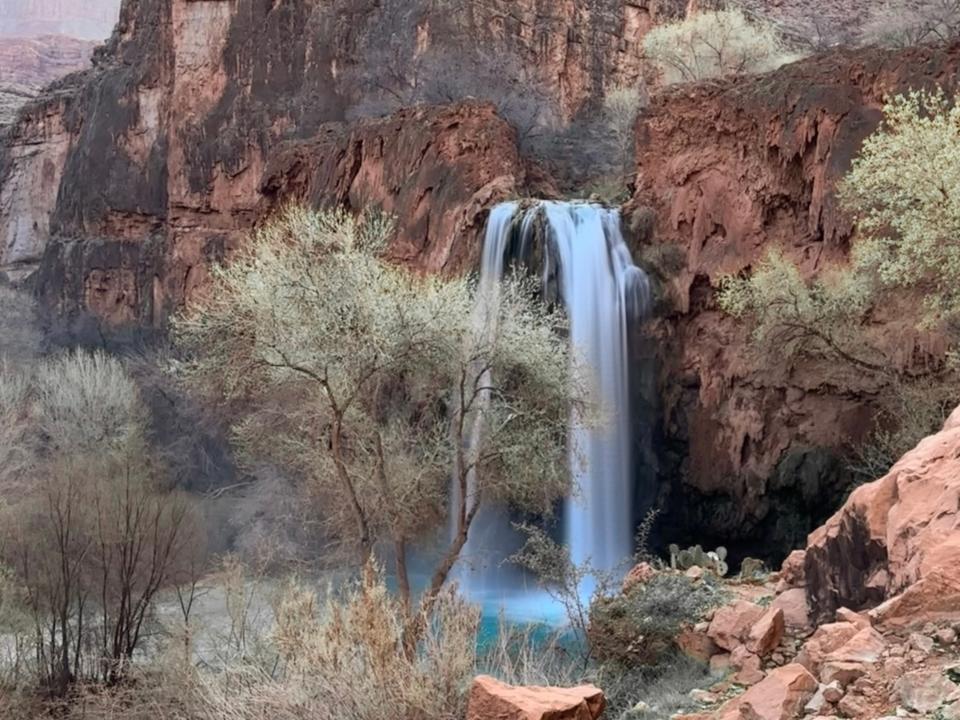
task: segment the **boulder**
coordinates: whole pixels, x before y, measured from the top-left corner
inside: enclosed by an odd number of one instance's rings
[[[879,661],[886,647],[886,643],[882,635],[872,628],[868,627],[858,632],[841,646],[826,655],[825,661],[874,663]]]
[[[603,691],[589,684],[572,688],[544,687],[524,687],[508,685],[488,676],[477,676],[471,688],[468,699],[467,720],[597,720],[602,715],[605,705]]]
[[[805,643],[802,648],[797,660],[813,672],[817,671],[828,655],[841,647],[856,635],[858,631],[856,626],[851,623],[840,622],[821,625]]]
[[[960,686],[954,683],[938,670],[921,669],[908,672],[898,679],[894,686],[894,690],[904,707],[919,713],[932,713],[945,704],[960,701]]]
[[[683,653],[692,658],[704,663],[709,662],[711,658],[719,652],[719,649],[712,639],[705,633],[697,631],[695,628],[687,628],[680,632],[675,641],[677,645]]]
[[[844,607],[837,610],[835,618],[837,622],[848,622],[862,629],[871,625],[869,616],[854,611]]]
[[[946,617],[960,618],[960,408],[956,409],[939,433],[925,439],[898,461],[885,477],[856,489],[841,509],[824,525],[809,536],[805,562],[805,581],[811,606],[816,618],[830,617],[840,607],[859,608],[878,605],[893,597],[910,594],[873,619],[921,624]]]
[[[732,700],[722,707],[718,714],[719,720],[790,720],[803,715],[803,708],[814,695],[818,688],[817,680],[801,665],[794,663],[771,671],[764,679],[749,689],[741,696]]]
[[[779,608],[771,607],[753,626],[750,630],[746,642],[746,647],[752,652],[762,657],[769,656],[781,643],[785,630],[784,612]]]
[[[867,667],[862,663],[856,662],[833,661],[824,663],[820,672],[820,678],[823,683],[830,684],[836,684],[844,688],[867,674]]]
[[[745,641],[754,625],[763,617],[766,611],[763,607],[744,600],[740,600],[734,604],[723,607],[717,610],[710,624],[708,635],[719,647],[732,652]]]
[[[802,588],[805,584],[805,574],[806,550],[794,550],[786,559],[782,565],[780,577],[782,582],[789,588]]]
[[[807,604],[806,591],[802,588],[792,588],[782,593],[776,597],[771,605],[772,608],[778,608],[782,610],[786,627],[793,629],[803,629],[809,627],[809,610]]]

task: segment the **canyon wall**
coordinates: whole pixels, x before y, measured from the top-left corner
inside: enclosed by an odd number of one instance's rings
[[[457,52],[495,64],[511,57],[510,67],[545,89],[558,117],[574,117],[599,98],[608,84],[636,81],[642,69],[640,41],[659,13],[676,12],[675,4],[653,1],[591,0],[455,3],[444,0],[337,0],[331,3],[276,3],[269,0],[128,0],[122,8],[118,29],[89,74],[34,105],[0,147],[0,239],[0,269],[18,278],[33,272],[44,257],[37,288],[63,314],[92,313],[113,325],[134,322],[157,326],[204,284],[208,264],[227,255],[265,210],[300,192],[319,203],[380,204],[397,215],[401,229],[394,255],[420,268],[463,271],[477,253],[451,247],[462,229],[467,247],[477,242],[481,213],[490,203],[526,189],[530,163],[519,161],[517,133],[500,118],[518,95],[513,81],[487,89],[496,109],[434,87],[447,106],[385,116],[384,97],[444,76],[441,65]],[[382,92],[374,78],[397,83]]]
[[[90,41],[101,41],[109,36],[117,19],[121,0],[0,0],[0,37],[32,37],[58,34]]]
[[[208,267],[235,251],[253,225],[286,201],[383,209],[395,215],[400,229],[390,251],[393,258],[419,270],[459,273],[475,267],[486,209],[506,197],[556,194],[557,182],[525,153],[514,77],[545,92],[555,124],[595,113],[600,96],[613,85],[638,83],[643,76],[642,37],[657,20],[682,12],[686,3],[651,0],[496,0],[465,4],[439,0],[335,0],[325,3],[260,0],[126,0],[116,33],[96,58],[96,67],[57,85],[28,107],[0,143],[0,272],[14,279],[31,278],[37,292],[63,319],[91,319],[107,328],[162,328],[170,314],[208,286]],[[626,211],[637,232],[636,253],[665,287],[661,316],[649,328],[660,369],[660,471],[668,497],[665,531],[673,539],[726,545],[738,556],[759,545],[772,556],[800,544],[807,531],[840,503],[847,480],[841,454],[868,430],[876,388],[857,376],[835,383],[835,368],[761,366],[752,358],[745,329],[716,308],[715,290],[721,277],[749,269],[769,246],[781,247],[810,273],[845,257],[852,227],[837,209],[831,190],[879,119],[882,100],[891,91],[938,82],[954,86],[960,49],[837,52],[738,83],[721,82],[658,93],[638,124],[636,193]],[[425,84],[465,70],[455,64],[460,55],[488,63],[489,76],[510,81],[459,94]],[[887,331],[901,346],[905,362],[922,361],[928,346],[893,322]],[[405,100],[436,97],[437,103],[394,109]]]
[[[911,88],[957,87],[960,45],[935,49],[836,51],[756,78],[677,89],[658,95],[638,126],[638,182],[628,215],[655,218],[636,254],[663,277],[664,313],[652,330],[661,360],[666,474],[684,479],[673,487],[671,525],[697,529],[699,541],[735,547],[763,538],[762,547],[784,551],[802,544],[807,531],[841,502],[849,480],[841,457],[871,429],[872,403],[879,388],[861,373],[827,364],[808,363],[790,367],[754,357],[746,324],[719,311],[715,294],[722,277],[749,271],[770,248],[778,248],[809,276],[846,259],[853,227],[833,196],[836,183],[848,170],[864,139],[879,126],[884,99]],[[904,367],[922,367],[943,349],[913,326],[908,314],[893,309],[878,318],[879,331]]]

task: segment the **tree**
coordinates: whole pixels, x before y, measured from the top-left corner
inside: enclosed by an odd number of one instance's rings
[[[2,559],[15,571],[36,628],[36,650],[41,678],[60,693],[77,677],[90,677],[112,682],[120,680],[140,641],[141,632],[157,593],[171,580],[178,557],[194,528],[186,499],[160,486],[161,471],[151,464],[149,449],[144,439],[145,412],[135,386],[119,361],[102,353],[77,352],[42,362],[34,373],[0,376],[0,398],[15,398],[14,413],[23,419],[20,430],[20,483],[4,486]]]
[[[712,78],[766,72],[798,59],[772,25],[757,18],[751,21],[740,9],[726,9],[700,12],[678,21],[655,28],[648,33],[644,41],[645,53],[660,69],[666,83],[694,82]]]
[[[960,309],[960,249],[956,241],[960,234],[960,168],[955,161],[960,151],[960,109],[956,98],[948,98],[941,89],[933,92],[915,91],[894,98],[884,107],[884,121],[879,130],[867,139],[851,170],[839,187],[839,196],[844,206],[857,220],[858,237],[854,251],[854,272],[872,277],[878,288],[910,288],[922,292],[923,323],[929,326],[956,322]]]
[[[475,309],[475,291],[467,281],[418,276],[385,262],[380,256],[392,227],[374,215],[356,219],[341,211],[314,212],[291,207],[256,233],[248,249],[215,275],[215,285],[208,298],[175,322],[175,335],[190,357],[182,372],[195,386],[244,408],[234,430],[239,445],[249,459],[268,460],[301,476],[325,502],[333,534],[366,565],[381,541],[391,544],[400,596],[414,636],[417,621],[436,599],[467,541],[474,518],[483,503],[496,500],[545,513],[568,488],[566,426],[572,402],[581,399],[571,380],[570,355],[559,332],[561,317],[534,300],[528,285],[508,282]],[[406,563],[411,543],[443,526],[448,501],[451,531],[421,599],[421,611],[414,611]]]
[[[906,47],[927,43],[948,42],[960,33],[960,0],[887,0],[873,9],[863,29],[863,35],[866,41],[897,47]]]
[[[946,408],[955,406],[957,386],[955,367],[944,357],[922,365],[898,362],[891,354],[897,350],[870,329],[876,310],[892,297],[906,298],[917,310],[912,320],[918,330],[939,335],[952,348],[960,315],[960,251],[955,240],[960,234],[960,171],[953,160],[960,154],[960,108],[941,91],[917,91],[893,98],[885,107],[883,124],[867,141],[837,190],[843,207],[858,221],[850,262],[822,273],[818,279],[805,280],[796,265],[773,250],[750,276],[724,279],[719,298],[722,308],[733,315],[751,319],[756,349],[772,359],[824,358],[873,377],[882,387],[878,398],[880,426],[858,451],[853,469],[860,474],[875,476],[943,422]]]

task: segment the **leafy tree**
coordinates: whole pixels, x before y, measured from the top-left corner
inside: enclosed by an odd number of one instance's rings
[[[854,251],[852,272],[870,276],[880,288],[915,288],[923,293],[924,323],[930,325],[954,321],[960,311],[960,249],[956,241],[960,234],[960,168],[956,162],[960,148],[960,106],[938,89],[934,92],[916,91],[893,98],[884,108],[884,122],[878,131],[867,139],[851,171],[840,185],[839,194],[844,206],[855,216],[859,233]]]
[[[726,278],[718,298],[724,311],[752,320],[755,348],[770,359],[792,361],[802,357],[824,358],[875,376],[885,388],[880,397],[880,426],[857,454],[854,469],[865,476],[877,476],[925,435],[938,429],[947,408],[955,405],[957,386],[955,369],[945,360],[923,367],[904,366],[889,354],[896,349],[877,341],[870,328],[874,310],[893,295],[916,299],[916,328],[941,334],[952,345],[960,312],[960,251],[955,240],[960,234],[960,172],[954,159],[960,154],[960,107],[940,90],[932,92],[918,91],[895,97],[885,107],[883,125],[867,140],[837,192],[844,207],[857,221],[857,233],[849,262],[807,282],[793,263],[773,250],[749,277]]]
[[[475,307],[475,290],[467,281],[418,276],[383,261],[381,254],[392,228],[374,215],[358,219],[339,211],[316,212],[291,207],[256,233],[246,251],[218,273],[208,298],[175,323],[175,334],[192,359],[182,369],[196,386],[241,408],[234,436],[247,458],[271,461],[303,478],[324,502],[332,533],[367,566],[379,542],[391,544],[401,599],[412,627],[424,613],[413,610],[406,557],[413,542],[444,525],[445,507],[450,502],[450,539],[442,548],[420,608],[433,604],[467,541],[474,518],[483,502],[502,501],[545,513],[568,488],[566,429],[571,402],[579,398],[571,381],[569,353],[559,333],[563,319],[531,298],[530,288],[517,282],[484,289],[486,300]],[[447,497],[452,473],[455,491]]]
[[[723,9],[699,12],[684,19],[655,28],[648,33],[644,41],[645,54],[657,65],[667,83],[694,82],[718,77],[756,73],[772,70],[797,59],[773,26],[759,18],[750,19],[739,9]]]

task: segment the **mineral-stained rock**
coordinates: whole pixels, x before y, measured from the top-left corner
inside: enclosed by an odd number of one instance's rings
[[[833,191],[859,150],[862,140],[877,128],[884,99],[899,91],[953,81],[960,58],[960,43],[947,50],[915,49],[899,53],[874,50],[823,55],[748,81],[681,87],[654,98],[638,125],[638,185],[630,210],[652,207],[655,226],[637,254],[662,277],[668,314],[655,325],[662,364],[666,441],[691,450],[677,455],[685,460],[673,524],[691,528],[701,543],[714,536],[738,556],[763,545],[786,552],[803,544],[810,529],[826,518],[821,514],[843,502],[848,476],[837,454],[870,431],[872,380],[829,363],[803,362],[791,365],[756,361],[750,354],[749,327],[717,309],[716,290],[722,277],[750,271],[773,248],[779,249],[809,277],[845,259],[852,228]],[[885,335],[909,363],[941,352],[905,323],[894,322]],[[835,551],[833,562],[846,562],[850,574],[875,560],[870,546]],[[869,598],[850,597],[852,609],[863,608]],[[666,249],[676,250],[677,262],[665,263]],[[832,601],[830,611],[847,600]]]
[[[814,695],[818,687],[817,681],[803,666],[791,664],[772,671],[760,682],[748,690],[741,696],[730,701],[718,713],[719,720],[789,720],[802,716],[804,706]]]
[[[844,506],[822,527],[811,534],[806,552],[806,573],[808,596],[812,607],[821,617],[844,605],[855,608],[890,600],[871,614],[877,621],[889,624],[921,625],[932,620],[960,618],[960,409],[949,418],[942,431],[922,441],[915,449],[905,455],[885,477],[856,489]],[[870,588],[869,580],[880,573],[885,579],[883,585]]]
[[[537,687],[521,687],[504,684],[488,676],[480,676],[475,679],[470,691],[468,701],[467,720],[597,720],[602,715],[605,705],[604,694],[597,688],[589,685],[572,688]]]

